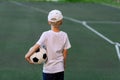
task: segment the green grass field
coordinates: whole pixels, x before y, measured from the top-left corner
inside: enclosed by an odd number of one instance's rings
[[[47,23],[47,15],[50,10],[54,9],[58,9],[62,11],[64,16],[77,20],[82,21],[86,21],[88,25],[102,34],[114,42],[119,42],[120,44],[120,35],[119,37],[120,29],[120,9],[104,5],[97,4],[91,3],[54,3],[48,2],[50,3],[44,2],[6,2],[2,1],[4,2],[0,2],[0,80],[42,80],[42,65],[33,65],[29,64],[25,61],[24,56],[30,47],[35,44],[35,43],[39,38],[42,32],[50,29],[49,25]],[[61,30],[65,31],[68,33],[72,47],[69,51],[67,62],[67,65],[65,73],[65,80],[120,80],[120,62],[117,55],[115,47],[115,45],[111,44],[91,31],[81,24],[75,21],[71,21],[71,20],[65,18],[64,21],[63,25],[61,26]]]

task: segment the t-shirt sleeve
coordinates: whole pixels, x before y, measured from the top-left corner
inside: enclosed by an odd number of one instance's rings
[[[36,43],[36,44],[43,45],[45,44],[46,36],[45,32],[43,32],[39,39]]]
[[[68,49],[72,47],[71,46],[68,36],[66,34],[66,40],[65,44],[64,49]]]

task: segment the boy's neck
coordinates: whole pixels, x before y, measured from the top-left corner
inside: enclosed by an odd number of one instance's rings
[[[51,26],[51,30],[55,32],[59,32],[60,30],[60,28],[58,27]]]

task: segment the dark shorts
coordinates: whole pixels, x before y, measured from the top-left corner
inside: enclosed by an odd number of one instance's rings
[[[43,80],[64,80],[64,72],[60,72],[56,73],[51,73],[53,74],[47,73],[43,73]]]

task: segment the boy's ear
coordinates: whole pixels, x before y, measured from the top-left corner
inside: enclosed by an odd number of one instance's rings
[[[48,21],[48,24],[51,25],[51,23],[52,22]]]
[[[64,20],[60,20],[59,23],[59,25],[62,25],[63,21]]]

